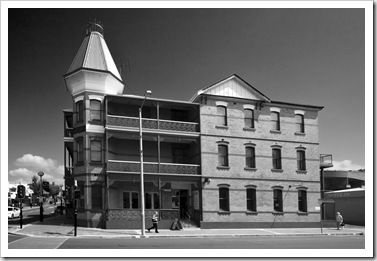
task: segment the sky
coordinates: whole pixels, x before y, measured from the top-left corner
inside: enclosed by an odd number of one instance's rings
[[[7,46],[3,49],[4,41],[2,37],[2,54],[9,54],[6,69],[2,63],[2,76],[6,75],[8,105],[6,109],[7,121],[2,116],[2,130],[7,125],[7,155],[2,154],[2,161],[8,164],[8,180],[10,184],[29,183],[33,175],[42,169],[48,181],[63,185],[63,109],[72,108],[72,99],[65,86],[63,76],[68,70],[85,36],[86,24],[95,18],[104,24],[105,40],[116,64],[127,64],[121,75],[126,84],[125,93],[143,95],[145,90],[152,90],[153,97],[188,101],[197,91],[233,74],[238,75],[272,100],[279,101],[324,106],[319,116],[320,154],[332,154],[334,169],[356,170],[365,168],[365,134],[366,88],[365,75],[365,16],[363,8],[226,8],[216,9],[214,5],[209,8],[106,8],[74,9],[68,8],[40,9],[26,8],[8,9],[8,18],[1,27],[8,25]],[[2,81],[2,97],[6,87]]]

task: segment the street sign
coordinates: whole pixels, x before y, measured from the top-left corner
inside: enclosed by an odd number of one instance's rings
[[[50,190],[49,186],[49,182],[45,181],[42,183],[43,190],[47,192],[51,191]]]

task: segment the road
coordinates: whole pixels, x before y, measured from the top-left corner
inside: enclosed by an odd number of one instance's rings
[[[365,236],[297,236],[277,237],[265,236],[252,237],[206,238],[149,238],[133,239],[80,237],[74,238],[51,237],[47,238],[37,237],[19,237],[8,235],[10,236],[8,247],[10,249],[365,249]]]
[[[38,221],[40,218],[40,207],[38,206],[34,206],[31,208],[28,206],[23,206],[22,213],[23,211],[23,218],[22,222],[24,226],[25,225],[35,221]],[[44,204],[44,216],[50,215],[53,213],[56,206],[48,204]],[[15,226],[19,226],[20,224],[20,218],[16,218],[12,219],[8,219],[8,226],[10,227]]]

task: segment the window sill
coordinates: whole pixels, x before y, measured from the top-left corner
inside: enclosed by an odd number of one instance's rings
[[[258,215],[258,212],[254,211],[246,211],[246,213],[245,211],[246,215]]]
[[[226,130],[230,128],[228,126],[220,125],[216,125],[215,128],[218,129],[222,129]]]
[[[273,211],[272,214],[275,215],[284,215],[284,212],[277,211]]]
[[[244,127],[243,130],[245,131],[249,131],[253,132],[257,129],[253,128]]]
[[[228,170],[231,168],[227,166],[217,166],[217,169],[220,170]]]
[[[281,131],[279,130],[270,130],[270,133],[277,134],[281,134]]]
[[[283,169],[271,169],[272,172],[276,172],[281,173],[283,172]]]
[[[306,136],[306,133],[300,132],[295,132],[294,135],[301,136]]]
[[[255,168],[245,167],[244,169],[245,171],[249,171],[253,172],[257,171],[257,168]]]
[[[296,173],[299,174],[305,174],[308,172],[305,170],[296,170]]]
[[[218,214],[221,215],[229,215],[232,213],[229,211],[223,211],[222,210],[218,211]]]
[[[308,212],[303,212],[299,211],[301,212],[297,212],[297,215],[302,216],[307,216],[308,214]]]

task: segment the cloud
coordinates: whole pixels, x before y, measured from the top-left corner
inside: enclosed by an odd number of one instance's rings
[[[64,184],[63,176],[64,178],[64,166],[57,163],[59,162],[50,158],[46,159],[40,156],[29,154],[25,154],[14,162],[15,166],[20,167],[9,171],[9,182],[15,184],[19,184],[21,181],[23,185],[24,184],[30,183],[33,176],[36,175],[39,171],[43,171],[44,173],[43,179],[58,184]]]
[[[365,166],[352,163],[352,161],[350,160],[344,160],[342,161],[333,161],[333,167],[328,169],[335,170],[354,170],[365,169]]]

